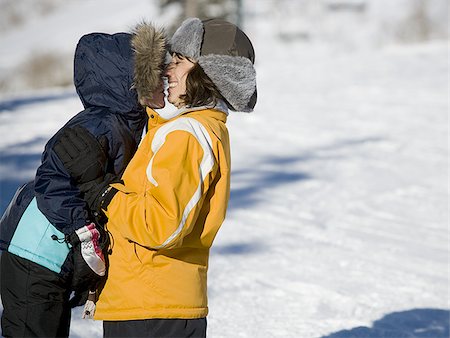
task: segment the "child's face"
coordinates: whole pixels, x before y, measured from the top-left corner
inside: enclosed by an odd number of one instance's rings
[[[145,105],[151,108],[156,109],[164,108],[165,104],[165,99],[164,101],[165,96],[164,89],[164,83],[162,79],[161,79],[159,84],[157,88],[153,91],[152,95],[152,99],[148,100],[145,102],[141,102],[141,104]]]

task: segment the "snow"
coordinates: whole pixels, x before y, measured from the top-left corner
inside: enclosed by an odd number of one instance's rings
[[[448,337],[449,331],[448,127],[448,40],[438,40],[412,45],[393,45],[380,48],[343,49],[332,45],[279,38],[262,5],[245,21],[246,31],[255,44],[258,81],[258,104],[253,114],[231,113],[227,122],[232,144],[232,190],[228,215],[216,239],[210,258],[208,337],[355,337],[359,331],[363,337]],[[0,102],[0,183],[2,212],[18,184],[33,177],[46,140],[82,107],[73,90],[52,88],[34,92],[23,92],[15,96],[3,93]],[[74,48],[77,38],[86,31],[100,29],[125,30],[149,11],[147,1],[135,1],[132,6],[121,6],[119,1],[99,2],[111,10],[105,17],[94,15],[101,10],[93,2],[69,3],[70,13],[56,11],[53,19],[28,25],[14,36],[26,36],[25,30],[43,29],[40,34],[59,33],[44,44]],[[71,337],[102,337],[101,323],[79,319],[81,308],[73,310]],[[8,48],[9,56],[0,58],[0,68],[10,68],[9,61],[30,50],[23,41]],[[11,31],[6,37],[0,35],[0,44],[10,42]],[[71,20],[77,24],[57,24]],[[84,20],[74,18],[85,13]],[[83,9],[93,7],[87,15]]]

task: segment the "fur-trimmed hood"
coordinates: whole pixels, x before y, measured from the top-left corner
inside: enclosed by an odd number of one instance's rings
[[[132,38],[131,42],[134,53],[135,62],[134,77],[134,87],[138,94],[139,102],[144,106],[152,97],[152,92],[157,88],[160,83],[167,51],[166,46],[166,39],[164,30],[160,29],[149,23],[143,22],[135,27],[132,32]]]
[[[197,18],[189,18],[184,21],[171,38],[170,51],[195,59],[226,100],[230,109],[236,111],[251,112],[255,106],[257,97],[256,82],[256,72],[253,65],[255,57],[253,46],[246,34],[233,24],[219,19],[201,20]]]
[[[130,89],[134,83],[133,74],[134,70],[133,53],[131,46],[131,34],[125,33],[108,34],[104,33],[91,33],[80,38],[75,51],[74,62],[74,84],[78,94],[85,108],[94,107],[105,107],[112,111],[120,113],[126,113],[128,119],[131,112],[144,111],[138,102],[136,92]]]

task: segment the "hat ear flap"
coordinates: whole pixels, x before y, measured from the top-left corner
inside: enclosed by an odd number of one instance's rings
[[[251,112],[256,102],[256,73],[252,63],[248,58],[235,56],[210,54],[199,58],[198,62],[206,74],[213,82],[219,91],[232,107],[232,110],[238,111]]]

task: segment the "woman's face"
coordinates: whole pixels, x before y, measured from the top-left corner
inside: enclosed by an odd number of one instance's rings
[[[166,75],[168,79],[168,101],[174,105],[178,108],[184,106],[184,102],[179,98],[186,93],[186,79],[189,72],[194,66],[194,63],[187,58],[183,58],[178,56],[174,54],[171,61],[166,70]]]

